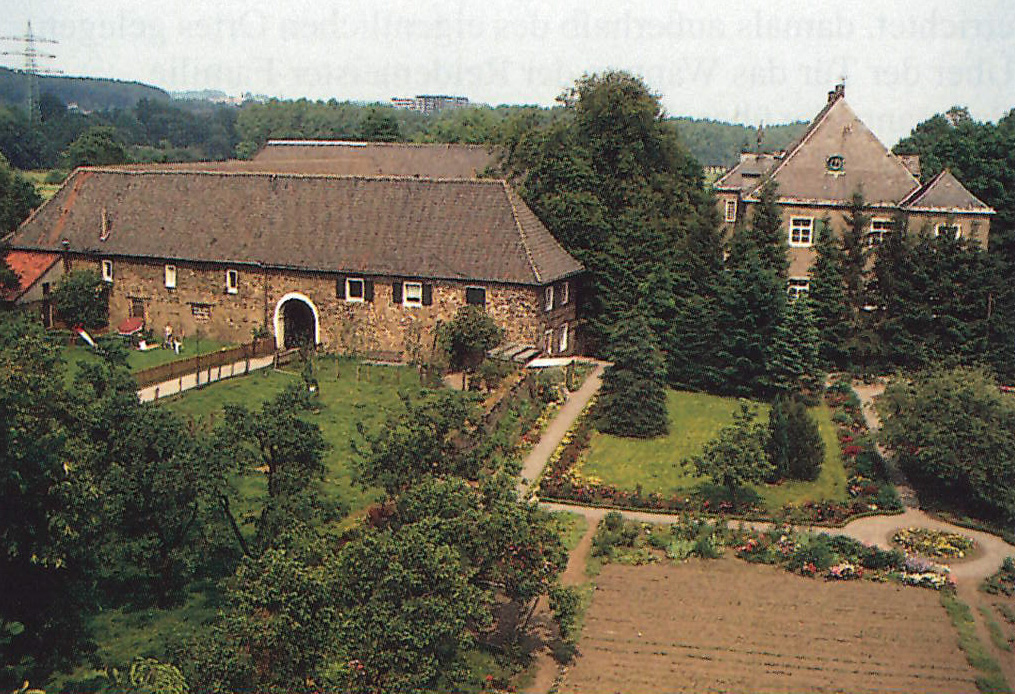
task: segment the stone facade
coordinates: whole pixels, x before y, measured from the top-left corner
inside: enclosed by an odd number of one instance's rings
[[[848,209],[836,206],[812,206],[781,204],[783,228],[786,234],[790,264],[788,277],[802,279],[808,277],[816,257],[814,245],[817,240],[818,223],[827,217],[835,234],[841,234],[847,225]],[[986,215],[935,214],[920,212],[907,212],[906,216],[910,231],[918,233],[924,231],[933,234],[939,224],[958,225],[963,238],[972,240],[986,248],[989,236],[990,217]],[[736,194],[721,192],[717,196],[720,213],[726,212],[728,200],[736,200],[737,212],[735,221],[724,221],[724,231],[727,236],[731,234],[735,224],[749,224],[751,211],[755,203],[738,200]],[[806,246],[793,245],[790,241],[791,222],[792,218],[808,218],[813,220],[811,244]],[[879,221],[891,222],[898,209],[875,209],[869,209],[864,213],[871,219],[870,226]]]
[[[130,315],[143,315],[147,326],[159,338],[168,323],[176,335],[194,336],[198,331],[208,338],[231,342],[246,342],[257,329],[266,328],[281,343],[284,307],[289,300],[310,303],[316,317],[318,342],[324,350],[368,354],[407,360],[415,349],[431,350],[436,325],[451,320],[461,306],[466,305],[466,290],[472,286],[485,289],[485,308],[505,331],[506,341],[544,347],[547,330],[553,335],[550,354],[573,354],[577,283],[562,280],[554,284],[554,305],[546,311],[546,287],[501,284],[368,276],[361,278],[373,283],[373,300],[355,301],[344,298],[344,278],[357,276],[272,269],[248,265],[228,265],[176,262],[174,288],[166,287],[166,262],[127,258],[113,258],[109,321],[113,327]],[[406,281],[430,284],[431,305],[411,306],[393,302],[394,284]],[[102,258],[75,258],[76,267],[87,266],[102,272]],[[227,290],[227,274],[232,269],[237,279],[235,294]],[[561,351],[561,332],[566,324],[569,334]],[[562,301],[567,283],[567,303]]]

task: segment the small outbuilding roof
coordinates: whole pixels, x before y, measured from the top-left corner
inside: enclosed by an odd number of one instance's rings
[[[256,265],[280,268],[385,276],[484,281],[538,286],[582,272],[582,266],[564,250],[506,182],[498,180],[421,178],[390,176],[343,176],[87,168],[75,170],[57,194],[24,223],[11,240],[12,248],[30,251],[59,251],[66,239],[70,251],[111,256]]]
[[[968,213],[995,214],[994,210],[968,191],[956,177],[948,169],[944,169],[930,181],[913,191],[900,205],[906,210],[943,213]]]
[[[0,298],[4,301],[15,301],[31,288],[60,258],[59,253],[18,250],[10,250],[6,257],[7,263],[19,278],[19,286],[15,288],[0,288]]]

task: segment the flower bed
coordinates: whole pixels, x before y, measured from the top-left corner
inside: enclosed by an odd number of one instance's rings
[[[955,559],[964,558],[976,545],[974,540],[961,534],[916,527],[911,527],[899,531],[894,534],[892,541],[901,547],[908,553],[929,557],[948,559]]]
[[[840,381],[829,387],[824,399],[832,409],[832,419],[838,427],[837,438],[843,443],[842,458],[849,480],[848,487],[851,498],[847,501],[825,501],[786,505],[774,512],[768,511],[755,502],[733,504],[728,501],[715,500],[700,492],[667,496],[656,493],[644,493],[640,486],[633,490],[621,489],[582,474],[582,461],[593,431],[590,413],[596,399],[591,400],[549,460],[539,484],[539,495],[544,498],[610,508],[667,512],[686,512],[756,520],[773,518],[792,523],[840,526],[855,518],[880,513],[901,511],[901,505],[893,487],[877,479],[884,477],[884,464],[866,427],[859,400],[847,381]]]
[[[803,576],[833,581],[867,580],[886,581],[939,590],[954,587],[948,568],[928,561],[908,558],[899,550],[887,550],[840,535],[799,531],[789,526],[775,526],[765,531],[687,516],[670,525],[656,525],[623,519],[618,513],[609,513],[602,521],[593,540],[592,555],[602,561],[629,564],[655,563],[667,559],[681,562],[689,557],[718,558],[729,550],[748,562],[774,565]]]

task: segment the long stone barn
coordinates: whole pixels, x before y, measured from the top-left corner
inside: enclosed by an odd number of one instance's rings
[[[579,342],[575,310],[582,288],[583,266],[565,251],[505,181],[473,178],[212,171],[130,168],[78,168],[58,192],[22,225],[9,242],[14,250],[61,253],[64,269],[94,268],[110,286],[110,325],[137,316],[158,336],[169,324],[175,333],[234,342],[248,341],[257,330],[269,330],[281,349],[308,340],[332,351],[406,360],[432,344],[435,328],[467,304],[482,306],[506,332],[507,341],[532,345],[551,355],[573,354]]]

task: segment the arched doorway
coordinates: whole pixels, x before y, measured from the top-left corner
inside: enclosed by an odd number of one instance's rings
[[[292,292],[282,297],[277,303],[275,312],[274,321],[276,344],[279,348],[289,348],[298,347],[308,344],[315,347],[319,342],[319,318],[317,310],[312,301],[302,293]]]

